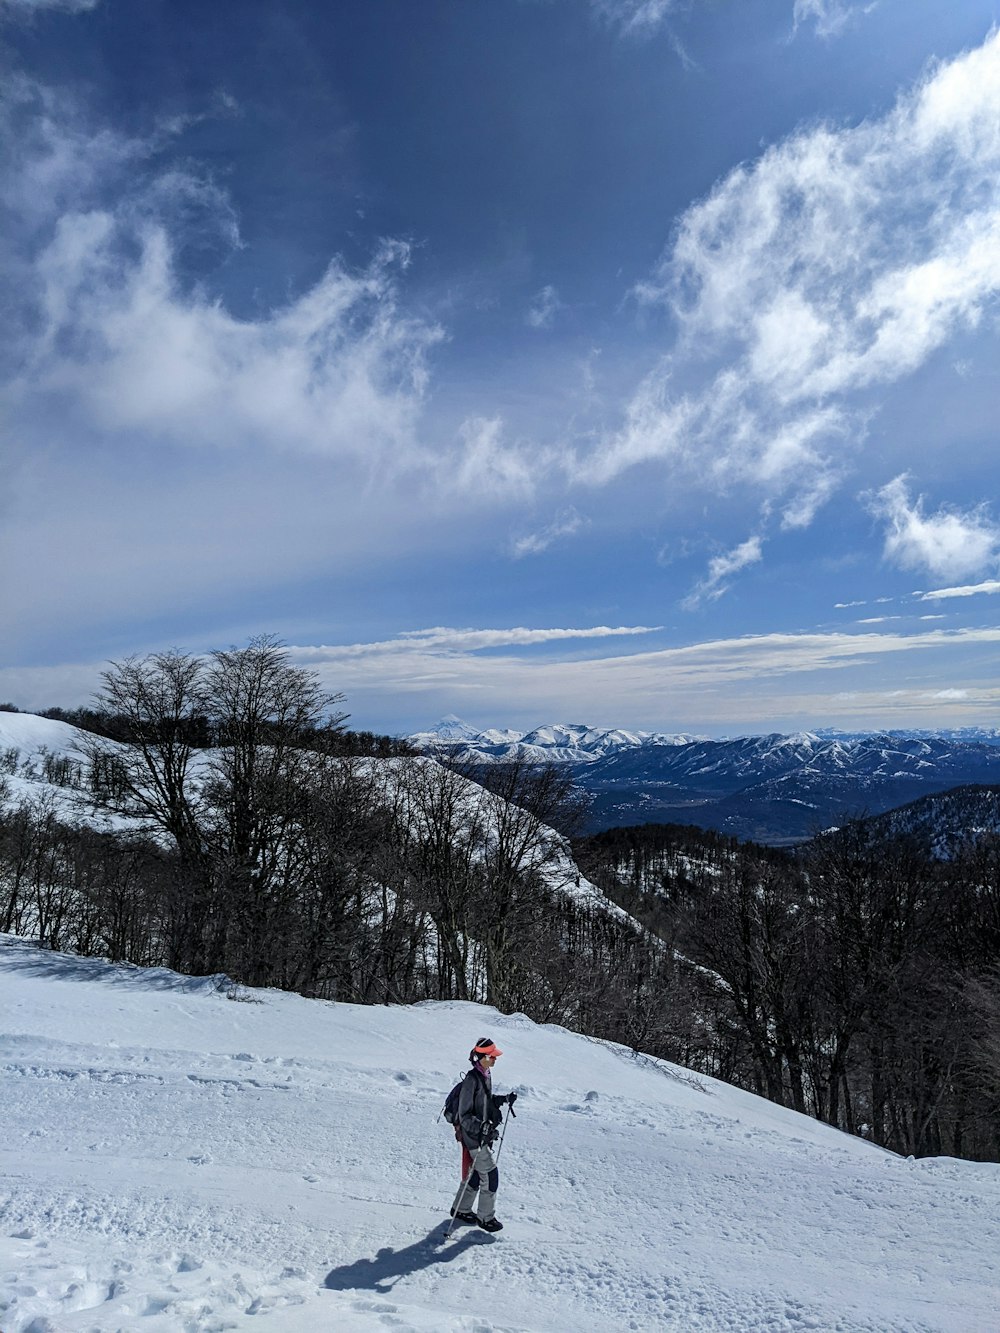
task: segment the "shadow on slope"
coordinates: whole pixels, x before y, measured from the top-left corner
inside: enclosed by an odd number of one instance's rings
[[[32,941],[14,936],[0,934],[0,967],[34,976],[69,981],[98,982],[142,991],[167,990],[188,994],[225,993],[233,984],[225,974],[202,976],[185,976],[165,968],[147,968],[122,962],[47,951]]]
[[[390,1292],[398,1279],[438,1264],[450,1262],[474,1246],[494,1244],[496,1237],[475,1230],[451,1234],[458,1239],[445,1241],[443,1224],[435,1227],[426,1237],[399,1251],[387,1247],[380,1249],[374,1259],[360,1259],[351,1264],[332,1269],[324,1280],[324,1287],[331,1290],[371,1289],[382,1294]]]

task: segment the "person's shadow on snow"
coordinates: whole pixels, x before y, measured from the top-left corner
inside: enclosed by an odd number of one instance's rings
[[[476,1231],[464,1231],[445,1240],[443,1226],[436,1226],[428,1236],[401,1250],[394,1250],[390,1247],[381,1248],[373,1259],[360,1259],[351,1264],[332,1269],[324,1280],[324,1287],[332,1290],[371,1289],[382,1294],[390,1293],[396,1280],[405,1276],[441,1263],[448,1263],[474,1246],[495,1243],[495,1237]]]

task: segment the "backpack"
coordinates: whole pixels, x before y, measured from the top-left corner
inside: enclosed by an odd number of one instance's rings
[[[441,1113],[448,1124],[454,1126],[458,1126],[459,1114],[459,1100],[461,1091],[466,1075],[464,1074],[453,1087],[446,1097]]]

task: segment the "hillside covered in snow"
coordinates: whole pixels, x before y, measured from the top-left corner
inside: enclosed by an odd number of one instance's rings
[[[0,1325],[6,1333],[212,1333],[244,1329],[265,1333],[366,1333],[389,1328],[416,1333],[608,1333],[613,1330],[683,1333],[993,1333],[1000,1296],[1000,1168],[946,1159],[906,1160],[718,1082],[524,1017],[457,1002],[400,1007],[325,1003],[273,991],[234,991],[219,977],[198,978],[51,953],[9,936],[0,940],[0,1088],[5,1116],[0,1162]],[[499,1235],[464,1227],[442,1238],[458,1172],[458,1149],[437,1112],[472,1043],[485,1033],[502,1047],[496,1086],[520,1092],[500,1156]]]

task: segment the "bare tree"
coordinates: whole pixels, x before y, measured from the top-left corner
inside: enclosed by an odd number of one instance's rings
[[[215,953],[234,963],[247,984],[267,984],[274,979],[273,942],[294,899],[299,830],[308,790],[321,771],[346,715],[334,709],[342,698],[323,692],[313,673],[290,664],[287,650],[271,635],[253,638],[246,647],[213,652],[202,674],[205,704],[217,741],[209,759],[203,829],[213,849],[221,911],[216,915]]]
[[[345,715],[335,709],[341,698],[323,692],[312,673],[290,663],[286,649],[272,636],[261,636],[242,648],[218,651],[205,658],[174,650],[109,665],[97,703],[120,721],[128,743],[117,747],[96,736],[88,741],[92,785],[145,827],[166,836],[178,856],[177,890],[183,899],[172,912],[171,964],[191,971],[213,971],[229,965],[247,981],[265,983],[272,978],[272,942],[296,872],[294,827],[310,775],[340,734]]]

